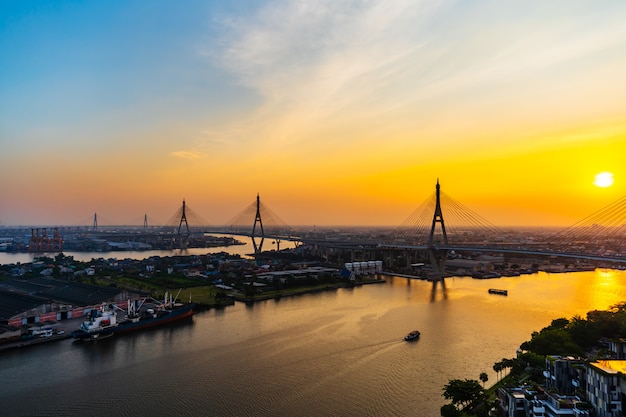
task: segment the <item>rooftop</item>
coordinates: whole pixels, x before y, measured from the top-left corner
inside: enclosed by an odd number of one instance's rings
[[[626,374],[626,360],[601,360],[590,363],[590,366],[597,368],[602,371],[609,374],[618,374],[616,373]]]
[[[47,302],[46,298],[0,289],[0,320],[7,320],[23,312],[37,307]]]
[[[26,280],[14,279],[3,281],[0,285],[0,319],[6,320],[16,315],[45,304],[53,302],[78,306],[96,305],[111,299],[122,292],[119,288],[107,287],[57,280],[49,278],[35,278]]]

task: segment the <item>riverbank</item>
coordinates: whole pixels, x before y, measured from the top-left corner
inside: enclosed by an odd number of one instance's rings
[[[366,279],[355,282],[345,283],[347,282],[339,282],[331,284],[324,284],[319,286],[272,291],[256,294],[252,296],[247,296],[243,294],[237,293],[230,294],[228,297],[232,300],[247,303],[253,303],[259,301],[274,299],[279,299],[285,297],[297,296],[301,295],[317,293],[344,288],[358,287],[364,285],[385,283],[385,279],[379,278]]]
[[[74,318],[61,320],[50,326],[54,329],[52,335],[48,336],[40,335],[0,344],[0,352],[10,350],[28,347],[45,343],[55,342],[61,340],[71,338],[71,332],[79,328],[80,325],[84,319],[82,316],[78,318]]]
[[[283,297],[287,297],[331,291],[342,288],[358,287],[364,285],[385,283],[385,279],[380,278],[362,280],[354,283],[345,283],[327,284],[319,287],[277,291],[270,293],[259,294],[252,297],[234,294],[223,300],[219,303],[197,303],[194,311],[205,311],[213,309],[220,309],[234,305],[237,301],[245,303],[250,303],[272,299],[279,299]],[[0,344],[0,352],[10,350],[24,348],[45,343],[49,343],[71,338],[71,332],[77,329],[85,318],[83,317],[63,320],[61,320],[52,325],[54,329],[53,334],[49,336],[38,336],[21,339],[13,342],[9,342]]]

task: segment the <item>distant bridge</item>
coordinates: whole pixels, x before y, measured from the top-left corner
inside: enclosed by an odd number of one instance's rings
[[[350,253],[353,262],[357,252],[369,253],[371,257],[395,251],[426,253],[426,261],[435,277],[443,278],[446,261],[450,255],[460,252],[512,254],[626,264],[626,199],[622,199],[560,232],[536,236],[530,236],[519,231],[501,230],[458,202],[442,193],[438,180],[434,195],[419,208],[401,225],[387,235],[378,237],[374,242],[371,238],[327,239],[307,233],[284,232],[290,228],[281,222],[280,227],[272,227],[273,232],[264,231],[261,218],[264,211],[259,199],[247,211],[256,213],[252,230],[242,231],[209,230],[215,233],[226,233],[254,238],[292,241],[316,247],[320,252],[333,253]],[[415,254],[406,256],[411,259]]]
[[[349,252],[352,260],[358,252],[390,257],[389,252],[423,253],[435,276],[442,277],[448,257],[457,252],[477,252],[511,254],[566,258],[600,262],[626,263],[626,197],[559,232],[540,236],[530,236],[519,231],[503,230],[495,226],[455,200],[443,193],[438,180],[433,194],[400,225],[388,234],[374,238],[370,236],[355,236],[329,239],[319,233],[296,232],[260,201],[259,197],[224,226],[210,226],[188,207],[185,201],[166,226],[167,230],[178,238],[183,248],[192,233],[220,234],[252,237],[255,254],[261,254],[264,239],[295,242],[312,247],[326,257]],[[144,225],[144,232],[148,233],[147,220],[147,216]],[[94,214],[94,229],[98,226]],[[414,258],[415,253],[407,257]]]

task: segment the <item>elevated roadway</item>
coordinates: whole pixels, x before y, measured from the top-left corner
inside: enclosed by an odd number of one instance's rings
[[[368,250],[400,250],[423,251],[428,250],[430,246],[424,245],[396,244],[391,244],[367,241],[349,241],[329,240],[310,238],[300,236],[273,234],[262,236],[254,236],[250,233],[243,232],[205,231],[208,234],[224,234],[236,236],[242,236],[304,243],[332,249],[353,250],[357,251]],[[584,260],[613,262],[626,264],[626,257],[609,256],[563,251],[555,251],[536,249],[512,248],[505,248],[496,246],[474,245],[434,245],[431,249],[443,251],[454,251],[465,252],[480,251],[496,253],[506,253],[547,257],[571,258]]]

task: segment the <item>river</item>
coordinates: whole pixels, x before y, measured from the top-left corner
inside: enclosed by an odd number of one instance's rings
[[[226,252],[230,254],[237,255],[246,258],[251,258],[254,251],[254,247],[252,242],[252,238],[244,236],[235,236],[236,239],[242,243],[242,245],[223,246],[211,248],[193,248],[174,250],[153,250],[131,251],[84,252],[62,251],[66,256],[73,256],[76,261],[84,262],[88,262],[94,259],[103,258],[107,259],[112,258],[123,259],[127,258],[140,260],[149,258],[155,256],[161,257],[170,256],[179,256],[198,255],[210,253]],[[33,261],[36,257],[45,256],[54,257],[58,252],[45,253],[25,252],[0,252],[0,265],[7,264],[28,263]],[[288,249],[295,247],[295,242],[281,241],[277,244],[273,239],[265,239],[262,246],[263,250]],[[232,237],[229,235],[211,234],[214,236],[220,237],[227,236]],[[259,238],[255,238],[258,246],[260,242]]]
[[[259,302],[252,305],[238,303],[230,307],[198,313],[190,323],[107,339],[91,345],[67,340],[0,353],[0,414],[4,416],[343,416],[437,416],[445,401],[441,395],[443,385],[453,378],[477,379],[482,371],[489,375],[488,385],[497,380],[492,365],[503,358],[512,358],[520,344],[555,318],[582,315],[592,309],[604,309],[626,299],[626,271],[600,270],[589,272],[553,274],[542,273],[481,281],[467,277],[446,278],[445,285],[387,276],[385,283]],[[408,343],[401,338],[415,328],[423,333],[419,341]],[[488,288],[508,289],[508,296],[488,294]]]

